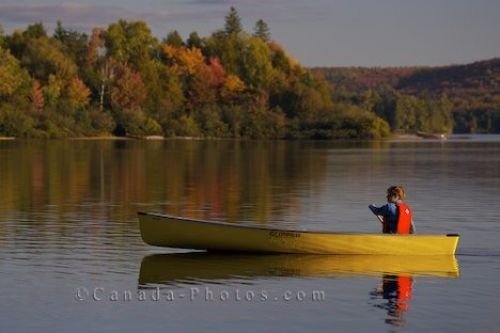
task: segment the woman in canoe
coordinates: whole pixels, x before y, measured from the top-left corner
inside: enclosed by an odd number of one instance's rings
[[[412,209],[402,200],[406,197],[405,192],[402,186],[392,186],[387,189],[387,201],[388,203],[380,207],[373,205],[369,205],[370,210],[376,215],[380,217],[383,227],[383,233],[398,234],[411,234],[415,232],[415,229],[412,218]]]

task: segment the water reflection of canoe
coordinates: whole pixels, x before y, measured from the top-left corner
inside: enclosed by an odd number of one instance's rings
[[[281,276],[290,277],[328,277],[360,275],[366,275],[381,276],[385,274],[442,277],[459,277],[459,271],[458,264],[454,256],[378,256],[322,255],[296,255],[284,254],[264,255],[238,254],[228,255],[200,252],[196,253],[150,255],[143,258],[140,269],[139,284],[143,285],[152,284],[166,284],[179,282],[208,281],[249,278]]]
[[[402,255],[454,255],[459,239],[459,235],[401,235],[319,232],[296,230],[289,230],[252,226],[194,220],[158,214],[144,213],[139,213],[140,229],[143,240],[148,244],[157,246],[215,251],[313,254]]]
[[[425,139],[432,139],[445,140],[447,139],[446,134],[442,133],[434,133],[418,131],[416,134],[418,136]]]

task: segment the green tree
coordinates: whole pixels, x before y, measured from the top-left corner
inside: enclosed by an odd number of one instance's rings
[[[63,45],[62,49],[64,53],[68,56],[79,66],[85,66],[86,58],[88,51],[89,40],[87,35],[74,30],[69,30],[63,27],[61,22],[57,21],[57,26],[54,33],[54,39],[58,41]]]
[[[47,83],[50,75],[54,75],[58,80],[62,80],[64,84],[77,74],[77,67],[75,63],[62,52],[60,44],[53,40],[44,37],[30,40],[22,58],[23,65],[27,68],[31,76],[41,81],[42,84]]]
[[[0,135],[16,137],[29,137],[33,134],[34,130],[35,123],[34,119],[24,112],[20,112],[19,107],[9,104],[4,104],[0,103]]]
[[[147,94],[147,98],[144,105],[145,112],[158,122],[163,129],[165,135],[170,136],[175,135],[174,126],[175,119],[182,113],[185,103],[185,99],[182,84],[179,78],[172,69],[157,61],[149,63],[150,68],[145,73],[144,82],[146,86]]]
[[[232,34],[237,34],[243,31],[241,20],[241,19],[238,12],[237,11],[234,6],[231,6],[228,14],[226,15],[225,20],[225,33],[229,35]]]
[[[210,58],[213,57],[218,58],[226,70],[227,73],[239,75],[240,71],[240,66],[242,51],[245,47],[243,38],[237,34],[233,34],[227,35],[220,32],[215,32],[211,37],[206,40],[206,56]]]
[[[438,99],[431,99],[427,100],[428,114],[428,129],[433,132],[446,133],[451,132],[453,125],[453,120],[451,114],[452,105],[447,96],[443,95]]]
[[[259,19],[256,23],[254,29],[254,36],[260,38],[265,42],[266,42],[270,41],[271,35],[269,27],[266,22],[261,19]]]
[[[7,50],[0,47],[0,101],[4,100],[4,101],[8,100],[13,96],[18,93],[20,88],[25,85],[29,82],[29,77],[24,69],[20,67],[20,62]]]
[[[286,74],[290,74],[293,66],[292,67],[292,62],[280,45],[276,43],[273,42],[268,44],[272,54],[272,61],[273,67],[277,69],[278,71],[283,72]]]
[[[278,95],[273,97],[272,104],[282,107],[288,118],[293,119],[308,126],[317,122],[328,118],[333,105],[329,87],[325,81],[316,79],[310,73],[305,71],[301,72],[299,71],[294,78],[292,82]]]
[[[48,35],[46,30],[45,27],[42,22],[38,22],[28,26],[26,30],[23,33],[23,37],[27,39],[29,39],[48,38]]]
[[[158,49],[158,42],[153,36],[150,29],[146,23],[141,21],[129,22],[122,19],[117,22],[110,25],[104,35],[105,44],[107,49],[107,56],[112,58],[121,63],[126,64],[135,70],[140,70],[142,65],[150,61]]]
[[[43,87],[45,105],[52,108],[55,108],[62,94],[63,90],[65,86],[64,82],[59,78],[52,74],[50,74],[46,83]]]
[[[404,95],[398,95],[396,98],[396,104],[394,118],[394,129],[401,132],[406,133],[411,133],[422,128],[419,127],[426,126],[419,121],[425,119],[425,113],[426,115],[425,103],[417,98],[412,96]]]
[[[247,40],[244,48],[240,57],[239,72],[241,76],[247,85],[255,89],[267,89],[269,84],[273,69],[271,59],[271,52],[263,40],[255,37]]]
[[[0,48],[3,47],[4,47],[5,40],[4,31],[2,26],[0,23]]]
[[[197,48],[202,49],[203,47],[203,41],[199,36],[197,32],[192,32],[189,36],[186,44],[188,48]]]
[[[176,29],[168,34],[164,41],[165,44],[175,47],[181,47],[185,45],[183,40],[178,31]]]

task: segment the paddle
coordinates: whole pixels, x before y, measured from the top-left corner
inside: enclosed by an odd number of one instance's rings
[[[378,215],[375,215],[379,221],[382,225],[383,233],[385,233],[386,225],[384,225],[384,221],[382,216]]]

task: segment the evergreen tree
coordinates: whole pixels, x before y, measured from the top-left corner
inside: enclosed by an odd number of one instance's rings
[[[187,41],[187,46],[190,48],[202,48],[202,40],[197,33],[198,32],[192,32],[189,36],[188,40]]]
[[[87,52],[88,46],[88,37],[85,33],[81,33],[77,31],[67,29],[63,27],[61,21],[57,21],[57,26],[54,32],[53,38],[61,42],[63,46],[63,52],[70,57],[73,61],[79,65],[85,64]]]
[[[33,39],[44,37],[48,37],[47,34],[46,30],[42,22],[38,22],[27,27],[27,29],[23,32],[23,36],[28,39],[34,38]]]
[[[166,44],[175,47],[180,47],[184,46],[184,42],[182,38],[177,30],[173,30],[175,31],[171,31],[167,36],[164,41]]]
[[[243,28],[242,27],[241,19],[235,7],[231,6],[230,9],[229,13],[226,15],[225,20],[225,30],[226,34],[237,34],[241,32],[242,32]]]
[[[257,37],[261,38],[263,41],[267,42],[269,41],[271,36],[269,27],[268,26],[266,22],[261,19],[259,19],[256,23],[254,29],[254,36]]]
[[[0,23],[0,47],[3,47],[5,39],[4,35],[4,31],[2,26]]]
[[[63,41],[67,35],[67,32],[65,28],[63,28],[62,23],[59,19],[57,22],[56,28],[55,28],[53,37],[58,40]]]

